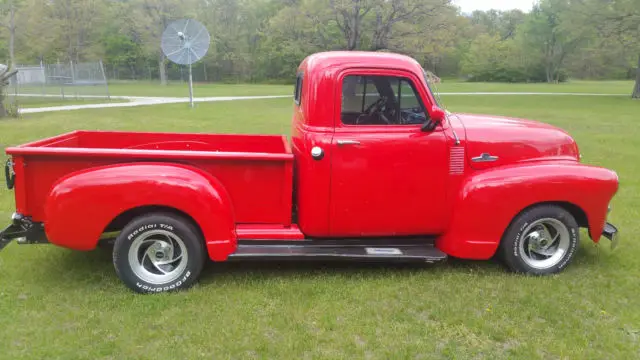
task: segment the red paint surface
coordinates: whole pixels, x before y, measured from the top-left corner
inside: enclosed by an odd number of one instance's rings
[[[235,247],[235,224],[251,223],[291,225],[293,156],[285,137],[276,136],[87,132],[81,131],[7,149],[16,161],[16,193],[17,211],[45,224],[46,232],[52,243],[71,248],[84,250],[93,248],[107,225],[117,216],[123,212],[139,206],[158,205],[172,207],[188,214],[204,229],[214,226],[223,226],[225,235],[212,231],[204,234],[208,243],[219,242],[224,249],[219,256],[210,248],[210,256],[224,259]],[[226,194],[229,200],[216,207],[215,202],[205,206],[208,201],[213,201],[208,193],[214,191]],[[216,184],[213,190],[207,190],[203,179]],[[220,241],[229,241],[229,247]]]
[[[598,241],[605,221],[607,208],[619,185],[615,171],[580,164],[577,144],[566,132],[543,123],[502,117],[462,114],[450,116],[430,132],[422,132],[419,126],[346,126],[339,121],[343,78],[348,75],[385,75],[405,77],[413,83],[426,108],[435,116],[439,111],[418,63],[408,57],[383,53],[335,52],[312,55],[299,66],[304,78],[300,104],[293,104],[291,145],[281,136],[154,133],[76,132],[7,149],[15,161],[17,211],[45,224],[46,233],[54,244],[82,250],[94,248],[101,232],[117,215],[132,208],[151,205],[171,207],[189,215],[202,229],[211,259],[223,260],[235,250],[237,239],[302,240],[306,238],[330,238],[368,236],[437,235],[436,246],[452,256],[474,259],[491,258],[511,220],[526,207],[547,202],[573,204],[585,211],[592,240]],[[496,162],[473,162],[472,159],[485,153],[498,157]],[[325,152],[321,160],[312,158],[311,148],[319,147]],[[339,140],[355,140],[359,144],[338,146]]]
[[[252,224],[238,224],[236,228],[236,232],[238,240],[305,240],[305,235],[300,230],[297,225],[286,226],[276,225]]]

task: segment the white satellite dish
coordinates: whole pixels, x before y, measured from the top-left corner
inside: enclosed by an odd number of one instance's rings
[[[206,28],[198,21],[191,19],[180,19],[169,24],[163,33],[161,41],[161,47],[164,54],[170,61],[180,65],[188,65],[189,71],[189,88],[190,104],[193,108],[192,64],[198,61],[207,54],[210,43],[210,35]]]

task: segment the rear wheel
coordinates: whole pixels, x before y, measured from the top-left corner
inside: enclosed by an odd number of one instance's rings
[[[558,206],[552,205],[541,205],[529,209],[517,216],[505,233],[500,245],[499,253],[506,264],[512,271],[537,275],[545,275],[560,272],[570,263],[574,256],[579,242],[579,228],[575,219],[569,212]]]
[[[176,215],[164,213],[158,213],[141,216],[130,222],[117,237],[113,251],[113,260],[116,272],[122,281],[132,290],[142,293],[154,293],[172,291],[188,288],[197,280],[205,261],[203,242],[199,233],[190,222]]]

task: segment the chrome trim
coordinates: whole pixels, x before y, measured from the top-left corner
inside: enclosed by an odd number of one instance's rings
[[[337,144],[340,146],[347,145],[360,145],[360,142],[356,140],[337,140]]]
[[[445,110],[445,116],[447,121],[451,127],[453,136],[454,136],[455,142],[455,146],[460,145],[460,140],[454,128],[451,124],[451,122],[449,118],[449,116],[452,113],[447,110]]]
[[[496,156],[492,156],[491,154],[487,153],[482,153],[480,156],[472,158],[472,161],[475,162],[493,162],[498,160],[500,158]]]

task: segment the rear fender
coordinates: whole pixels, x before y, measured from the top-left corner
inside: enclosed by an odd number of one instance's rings
[[[463,181],[460,192],[456,194],[449,231],[437,240],[437,246],[443,251],[452,256],[469,259],[488,259],[494,255],[505,231],[515,216],[528,207],[542,203],[567,203],[578,207],[586,214],[589,232],[593,241],[598,243],[606,220],[608,205],[618,188],[618,178],[615,172],[606,169],[569,162],[565,163],[541,163],[504,167],[475,173]]]
[[[119,215],[128,210],[144,206],[157,206],[173,208],[189,216],[200,228],[204,236],[210,259],[224,261],[236,248],[235,224],[232,203],[224,187],[214,176],[194,167],[177,164],[153,163],[135,163],[114,165],[88,169],[70,174],[54,184],[45,204],[45,231],[50,242],[60,246],[80,250],[90,250],[96,247],[100,236],[109,223]]]

